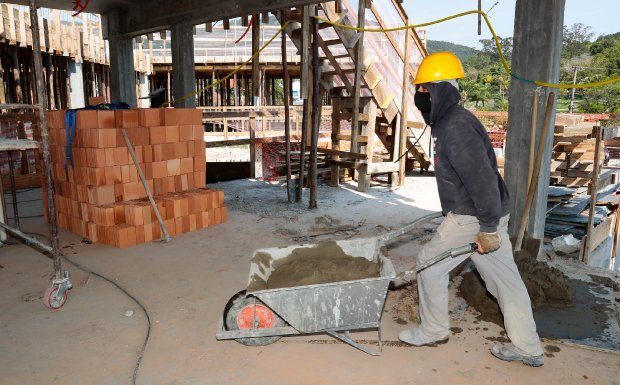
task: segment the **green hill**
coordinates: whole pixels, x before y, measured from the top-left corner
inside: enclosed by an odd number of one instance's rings
[[[431,53],[442,51],[448,51],[452,52],[458,56],[461,61],[464,61],[468,58],[475,55],[478,51],[476,49],[466,46],[449,42],[444,41],[428,40],[427,44],[427,48],[430,54]]]

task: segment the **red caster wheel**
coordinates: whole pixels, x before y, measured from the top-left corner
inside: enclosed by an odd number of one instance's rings
[[[43,297],[43,302],[45,306],[51,309],[56,310],[60,309],[65,303],[67,299],[67,292],[63,291],[61,295],[58,294],[59,287],[54,285],[46,290]]]

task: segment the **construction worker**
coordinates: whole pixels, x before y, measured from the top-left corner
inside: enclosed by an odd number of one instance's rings
[[[498,171],[496,158],[488,135],[483,125],[474,115],[459,104],[461,98],[456,80],[465,76],[461,61],[451,52],[439,52],[426,56],[420,66],[414,81],[417,91],[414,98],[415,104],[431,129],[435,147],[434,166],[440,200],[445,218],[432,239],[423,248],[418,256],[418,265],[449,249],[476,242],[479,250],[470,255],[488,290],[498,301],[504,317],[505,328],[512,344],[494,346],[490,351],[495,357],[508,361],[519,361],[532,366],[540,366],[544,364],[543,352],[532,313],[530,298],[515,263],[507,229],[509,218],[509,195],[505,184]],[[448,308],[448,294],[449,272],[464,261],[468,255],[455,258],[448,258],[420,272],[417,278],[421,324],[415,328],[402,331],[399,335],[399,340],[415,346],[432,346],[447,342],[450,334],[450,324]]]

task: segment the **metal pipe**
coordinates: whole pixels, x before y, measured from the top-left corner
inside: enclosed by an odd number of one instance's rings
[[[45,178],[45,184],[47,191],[49,228],[50,232],[51,251],[53,262],[55,279],[61,279],[63,276],[61,269],[61,257],[58,236],[58,228],[54,196],[54,186],[50,166],[52,164],[51,160],[47,116],[45,112],[45,107],[47,99],[47,95],[43,77],[42,76],[43,72],[40,45],[40,35],[36,0],[29,0],[30,12],[34,66],[34,73],[36,80],[36,89],[38,108],[40,115],[39,123],[40,127],[43,158],[43,167]]]
[[[160,214],[156,204],[147,183],[138,161],[133,147],[130,141],[124,128],[121,128],[121,131],[124,138],[134,164],[136,168],[144,188],[155,213],[157,219],[163,233],[165,242],[170,242],[171,238],[167,229]]]
[[[24,241],[25,245],[34,246],[48,253],[53,254],[53,248],[39,241],[39,240],[24,233],[18,229],[12,227],[4,223],[0,222],[0,227],[10,234]]]

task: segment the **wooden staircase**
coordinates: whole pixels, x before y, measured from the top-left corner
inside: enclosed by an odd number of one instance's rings
[[[353,104],[353,75],[355,71],[355,47],[360,36],[357,31],[335,27],[328,23],[319,23],[319,33],[318,44],[320,49],[321,69],[321,83],[324,90],[330,94],[333,106],[332,121],[332,149],[322,149],[318,151],[331,155],[332,173],[331,183],[337,186],[344,170],[353,170],[358,180],[358,190],[363,191],[369,186],[370,174],[389,174],[390,180],[396,180],[395,176],[398,171],[399,139],[397,121],[399,109],[394,96],[389,90],[379,70],[381,63],[368,54],[363,57],[361,71],[359,125],[350,129],[357,130],[357,143],[351,143],[352,136],[341,133],[341,124],[343,120],[351,121]],[[408,122],[407,147],[411,158],[419,163],[422,170],[428,170],[431,165],[428,146],[431,129],[414,145],[418,137],[416,133],[417,122]],[[320,4],[324,18],[346,25],[355,25],[346,12],[337,13],[334,1]],[[302,44],[301,25],[293,22],[285,30],[297,48],[301,50]],[[379,139],[388,152],[380,158],[375,156],[374,142]],[[302,22],[302,14],[294,11],[287,14],[289,20]]]

